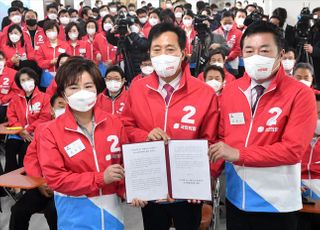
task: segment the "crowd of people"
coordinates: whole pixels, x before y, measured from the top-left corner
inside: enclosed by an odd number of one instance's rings
[[[24,166],[27,175],[44,178],[46,183],[38,188],[20,192],[15,190],[10,191],[21,197],[11,208],[10,230],[28,229],[31,216],[38,212],[44,212],[50,229],[124,229],[124,223],[120,202],[125,200],[124,169],[121,148],[122,144],[173,139],[205,139],[209,141],[209,158],[212,179],[218,178],[224,169],[226,177],[227,230],[260,229],[319,229],[320,217],[316,215],[299,215],[303,198],[309,202],[320,199],[319,137],[320,131],[320,6],[312,10],[314,24],[302,44],[298,28],[287,24],[287,11],[283,8],[275,8],[271,15],[265,15],[261,6],[239,1],[233,6],[227,2],[222,10],[216,5],[198,1],[196,12],[188,2],[166,0],[160,9],[142,1],[138,10],[135,4],[122,5],[119,1],[105,5],[99,0],[92,7],[82,4],[79,10],[56,3],[47,4],[44,19],[39,21],[37,11],[24,7],[22,1],[14,0],[2,22],[0,38],[0,122],[21,130],[17,135],[8,135],[5,141],[5,165],[3,174]],[[146,230],[167,230],[173,224],[177,230],[197,230],[200,225],[202,202],[195,200],[173,200],[170,196],[165,200],[150,202],[135,198],[131,205],[142,208],[143,223]]]

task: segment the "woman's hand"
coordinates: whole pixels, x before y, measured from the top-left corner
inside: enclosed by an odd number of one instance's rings
[[[22,139],[26,142],[26,141],[31,142],[33,139],[32,135],[30,134],[29,133],[26,129],[23,129],[19,134]]]
[[[109,166],[104,172],[104,180],[105,184],[108,184],[122,180],[124,177],[124,169],[121,165],[117,164],[116,164]]]

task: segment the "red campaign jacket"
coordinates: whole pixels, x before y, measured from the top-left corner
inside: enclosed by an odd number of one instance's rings
[[[122,112],[125,106],[125,104],[127,99],[127,95],[128,95],[127,91],[123,86],[123,88],[120,94],[113,100],[105,94],[107,94],[107,89],[100,93],[97,98],[97,102],[96,102],[103,111],[110,113],[114,115],[121,115]]]
[[[143,33],[145,38],[148,38],[150,31],[152,28],[151,24],[147,21],[143,27],[142,28],[142,33]]]
[[[104,62],[108,60],[112,60],[114,63],[117,50],[117,47],[110,44],[108,42],[105,35],[105,32],[100,32],[102,33],[97,34],[93,42],[94,52],[94,56],[95,58],[97,54],[101,54],[101,61]]]
[[[0,45],[5,44],[6,44],[8,40],[7,33],[10,26],[14,24],[12,21],[11,23],[3,28],[2,32],[2,36],[0,40],[1,41]],[[21,24],[20,26],[23,32],[25,25],[21,20]]]
[[[90,40],[88,35],[86,35],[82,37],[82,40],[85,41],[86,45],[86,58],[92,60],[92,61],[96,61],[96,58],[94,54],[94,50],[93,41]],[[94,36],[95,39],[96,35],[96,33]]]
[[[56,92],[57,90],[57,82],[56,84],[55,80],[52,80],[50,84],[47,88],[46,90],[46,94],[50,95],[51,98]]]
[[[50,63],[52,59],[57,58],[62,53],[66,53],[72,56],[72,52],[68,43],[60,40],[58,40],[58,44],[54,49],[51,45],[49,41],[45,41],[45,43],[41,45],[40,46],[38,50],[36,52],[36,59],[40,68],[44,69],[48,69],[49,72],[56,72],[56,70],[55,66]]]
[[[126,135],[121,120],[110,114],[103,111],[96,105],[94,108],[94,118],[95,122],[94,135],[94,143],[92,146],[89,140],[82,132],[68,106],[66,112],[48,125],[42,133],[40,140],[40,164],[43,174],[48,185],[53,190],[67,195],[76,196],[85,195],[89,197],[108,194],[117,194],[123,197],[124,191],[124,182],[114,183],[106,185],[103,180],[103,174],[106,168],[113,164],[122,164],[122,155],[121,148],[122,144],[127,143]],[[76,147],[79,147],[79,143],[81,148],[78,152],[69,152]]]
[[[142,75],[143,74],[139,74],[133,78],[131,82],[131,85],[135,82],[143,78]]]
[[[302,157],[301,168],[301,174],[302,172],[301,178],[304,179],[320,179],[320,144],[319,137],[317,137],[314,143],[309,144],[309,145],[306,151],[303,155]]]
[[[307,147],[311,140],[316,126],[317,117],[316,110],[316,105],[313,91],[293,79],[287,76],[282,66],[281,66],[266,92],[261,96],[256,108],[254,118],[252,118],[251,106],[249,104],[245,94],[250,92],[250,77],[245,73],[244,77],[237,80],[225,87],[221,97],[220,112],[221,112],[219,134],[221,139],[227,144],[240,150],[240,160],[233,164],[249,167],[272,167],[284,165],[292,165],[300,162],[302,153],[306,151]],[[246,124],[236,125],[231,125],[230,115],[242,112]],[[238,100],[234,103],[235,98]]]
[[[47,39],[47,38],[42,28],[38,26],[36,30],[36,32],[34,38],[34,47],[32,46],[32,42],[30,34],[26,26],[25,28],[24,26],[23,31],[24,40],[28,47],[31,47],[35,52],[38,49],[41,44],[45,44],[44,43]],[[33,55],[35,54],[34,52]]]
[[[231,61],[240,56],[241,53],[240,42],[242,35],[242,30],[241,32],[238,28],[237,30],[236,23],[235,25],[234,23],[232,28],[227,35],[226,40],[227,43],[230,48],[230,52],[227,58],[227,61]],[[224,31],[221,25],[219,28],[213,32],[221,35],[224,37]]]
[[[32,46],[30,47],[26,42],[23,47],[22,45],[21,47],[21,41],[20,43],[19,41],[15,47],[11,47],[6,44],[7,43],[3,44],[2,48],[1,48],[5,55],[6,59],[6,65],[9,67],[14,67],[14,63],[11,60],[12,57],[16,54],[18,54],[24,60],[33,60],[34,58],[33,54],[34,54]]]
[[[41,123],[51,120],[51,116],[50,97],[47,95],[39,91],[36,87],[31,98],[27,103],[24,92],[18,94],[14,96],[8,107],[7,114],[9,126],[20,126],[25,128],[29,133],[33,133],[36,127]]]
[[[60,24],[59,27],[58,39],[62,41],[66,41],[65,28],[64,26]]]
[[[179,87],[172,95],[168,107],[165,103],[164,99],[158,90],[159,83],[158,76],[154,73],[134,83],[128,91],[128,99],[122,115],[122,116],[130,142],[141,142],[146,141],[149,132],[155,128],[161,128],[169,135],[171,139],[207,139],[211,144],[216,140],[218,124],[218,109],[217,98],[212,88],[192,76],[188,65],[183,68],[182,76]]]
[[[233,76],[235,75],[233,75],[224,68],[225,77],[224,84],[225,85],[226,85],[231,82],[237,79]],[[201,72],[198,76],[197,78],[202,81],[206,81],[204,79],[204,72]]]
[[[71,55],[76,56],[80,56],[86,58],[87,53],[86,55],[87,49],[86,51],[87,46],[86,42],[81,40],[77,40],[76,46],[72,46],[71,44],[71,40],[69,40],[68,43],[70,47],[71,53]]]
[[[43,177],[42,171],[40,165],[39,159],[40,145],[40,139],[42,132],[52,121],[51,121],[39,124],[34,133],[34,138],[27,148],[26,154],[24,158],[24,168],[28,176],[39,177]]]
[[[16,72],[16,70],[10,68],[6,66],[5,66],[1,75],[0,73],[0,104],[3,105],[9,103],[14,96],[16,94],[20,92],[20,90],[15,83],[14,80]]]
[[[195,39],[197,33],[193,27],[189,35],[186,32],[186,48],[187,54],[192,54],[193,47],[193,43],[192,45],[194,39]],[[184,26],[182,26],[182,29],[184,29]]]

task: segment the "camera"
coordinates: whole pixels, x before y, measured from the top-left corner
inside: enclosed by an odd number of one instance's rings
[[[117,25],[117,29],[115,33],[120,35],[120,37],[124,37],[127,34],[128,30],[128,26],[130,26],[134,24],[135,18],[129,15],[126,15],[121,11],[118,16],[115,23]]]
[[[309,36],[309,34],[313,26],[315,25],[316,19],[310,12],[310,10],[308,7],[304,7],[301,11],[300,14],[299,19],[296,25],[296,29],[297,37],[306,40]]]
[[[203,22],[206,21],[212,22],[213,20],[208,17],[209,16],[201,15],[196,15],[194,18],[194,27],[198,35],[201,40],[201,41],[205,41],[204,40],[206,33],[210,32],[208,25],[205,23]]]
[[[259,22],[262,21],[263,16],[264,15],[259,12],[252,12],[251,14],[247,16],[244,22],[245,27],[246,26],[250,26],[249,25],[255,22]]]

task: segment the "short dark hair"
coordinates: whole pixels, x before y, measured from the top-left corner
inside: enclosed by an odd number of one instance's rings
[[[78,10],[74,9],[75,8],[71,8],[67,10],[69,11],[68,12],[71,17],[71,14],[75,12],[78,14]]]
[[[133,7],[135,8],[137,6],[133,3],[129,3],[128,6],[128,8]]]
[[[62,97],[60,96],[56,93],[54,93],[50,99],[50,104],[52,108],[54,105],[54,104],[59,97]]]
[[[246,10],[242,9],[237,9],[235,12],[234,16],[236,16],[238,12],[244,13],[247,17],[247,13]]]
[[[73,56],[68,59],[58,70],[56,75],[55,80],[57,84],[57,91],[58,95],[63,96],[64,92],[66,88],[67,87],[78,82],[80,77],[81,77],[84,72],[88,72],[92,79],[97,89],[97,94],[101,93],[104,89],[105,88],[105,84],[100,72],[97,66],[93,61],[77,56]]]
[[[113,65],[115,66],[110,66],[112,67],[108,68],[105,74],[105,79],[109,73],[112,72],[118,72],[121,76],[122,79],[125,79],[126,77],[124,71],[121,69],[122,68],[116,65]]]
[[[165,9],[161,11],[160,14],[160,18],[161,22],[170,23],[172,23],[172,25],[175,21],[176,20],[175,17],[174,12],[173,14],[172,10],[169,9]]]
[[[187,11],[186,9],[185,15],[189,16],[193,18],[194,18],[194,14],[193,11],[188,9]]]
[[[284,24],[287,18],[287,12],[285,8],[279,7],[275,9],[274,10],[272,13],[272,15],[277,16],[279,19],[280,23],[280,27],[282,27]]]
[[[58,69],[60,64],[61,59],[65,57],[69,57],[67,58],[72,57],[68,54],[66,53],[62,53],[58,56],[57,61],[55,65],[56,69]]]
[[[81,15],[79,15],[83,18],[84,15],[88,15],[88,12],[93,9],[89,8],[91,7],[86,6],[84,7],[83,8],[81,12]]]
[[[14,7],[23,8],[23,2],[22,2],[19,0],[15,0],[11,2],[11,7]]]
[[[69,13],[68,14],[70,13],[65,9],[61,9],[58,14],[58,16],[59,18],[61,14]]]
[[[187,9],[191,10],[192,9],[192,5],[189,3],[185,3],[184,6],[185,9]]]
[[[294,68],[293,71],[293,75],[294,75],[297,69],[306,69],[310,71],[313,77],[314,77],[314,69],[312,65],[308,63],[299,62],[301,63],[297,63]]]
[[[217,49],[213,49],[209,51],[209,61],[213,55],[215,55],[220,54],[223,58],[224,60],[226,58],[226,54],[225,53],[222,49],[218,48]]]
[[[102,31],[104,31],[104,27],[103,29],[105,21],[109,18],[110,18],[114,25],[115,21],[115,19],[112,15],[108,14],[106,15],[102,18],[101,28],[102,26]]]
[[[22,74],[26,74],[31,78],[34,80],[35,84],[35,86],[38,86],[39,84],[39,77],[37,73],[32,69],[28,67],[24,67],[20,69],[16,74],[14,80],[17,86],[21,89],[22,89],[21,83],[20,82],[20,78]]]
[[[234,16],[232,12],[230,11],[224,11],[221,16],[221,19],[228,17],[232,17],[234,20]]]
[[[174,7],[174,12],[177,8],[181,8],[183,11],[184,9],[183,5],[178,5]]]
[[[94,23],[96,30],[97,33],[98,31],[98,25],[96,21],[97,20],[91,19],[87,20],[87,22],[85,23],[85,27],[84,28],[86,29],[88,24],[90,23]]]
[[[312,10],[312,14],[314,14],[316,12],[320,11],[320,7],[317,7]]]
[[[295,59],[297,55],[297,54],[295,49],[291,47],[287,47],[286,49],[285,47],[285,53],[292,52],[293,52]]]
[[[73,22],[71,22],[67,24],[65,28],[65,30],[66,40],[69,41],[70,39],[68,35],[68,34],[73,27],[75,26],[77,28],[78,32],[78,40],[82,39],[81,38],[80,28],[78,24],[79,23]]]
[[[154,9],[148,13],[149,18],[152,13],[153,15],[153,13],[158,15],[160,21],[160,15],[161,9],[159,8],[155,8],[157,9]]]
[[[269,19],[269,21],[274,18],[275,20],[276,18],[279,22],[279,26],[280,26],[282,19],[278,16],[276,15],[272,15]]]
[[[178,42],[181,49],[182,50],[184,50],[186,45],[186,36],[185,31],[178,27],[173,24],[169,23],[160,23],[152,27],[148,37],[149,47],[150,50],[151,46],[153,39],[157,38],[162,34],[166,32],[172,32],[176,34],[178,38]]]
[[[45,22],[43,28],[44,32],[45,32],[50,29],[53,29],[55,27],[57,30],[58,35],[60,30],[59,27],[59,26],[56,22],[52,20],[49,20]]]
[[[151,60],[150,57],[150,53],[147,52],[143,52],[141,55],[140,60],[140,64],[145,61],[150,61]]]
[[[223,69],[223,68],[220,67],[215,65],[207,65],[204,71],[204,80],[206,80],[208,72],[212,70],[214,70],[220,72],[220,73],[222,77],[223,82],[225,78],[225,73]]]
[[[38,19],[38,15],[36,11],[31,9],[30,9],[26,10],[27,11],[23,14],[25,15],[30,12],[35,14]]]
[[[147,11],[145,9],[141,8],[137,9],[136,12],[137,16],[141,14],[145,14],[143,13],[147,14]]]
[[[23,47],[25,43],[23,34],[22,30],[20,26],[16,24],[11,24],[13,25],[9,26],[7,33],[7,45],[11,47],[15,46],[14,45],[11,40],[10,41],[9,34],[15,29],[16,29],[20,32],[21,36],[20,38],[21,46],[22,47]]]
[[[284,40],[282,34],[277,26],[269,22],[261,21],[257,22],[254,22],[247,27],[241,38],[241,42],[240,43],[241,49],[243,49],[244,41],[246,37],[250,37],[252,35],[260,33],[271,33],[273,36],[279,52],[283,49],[284,45]]]
[[[53,8],[57,10],[58,12],[58,4],[54,2],[52,4],[51,2],[48,6],[47,4],[46,11],[48,11]]]
[[[12,12],[19,11],[21,13],[20,9],[17,7],[10,7],[7,11],[8,17]]]

